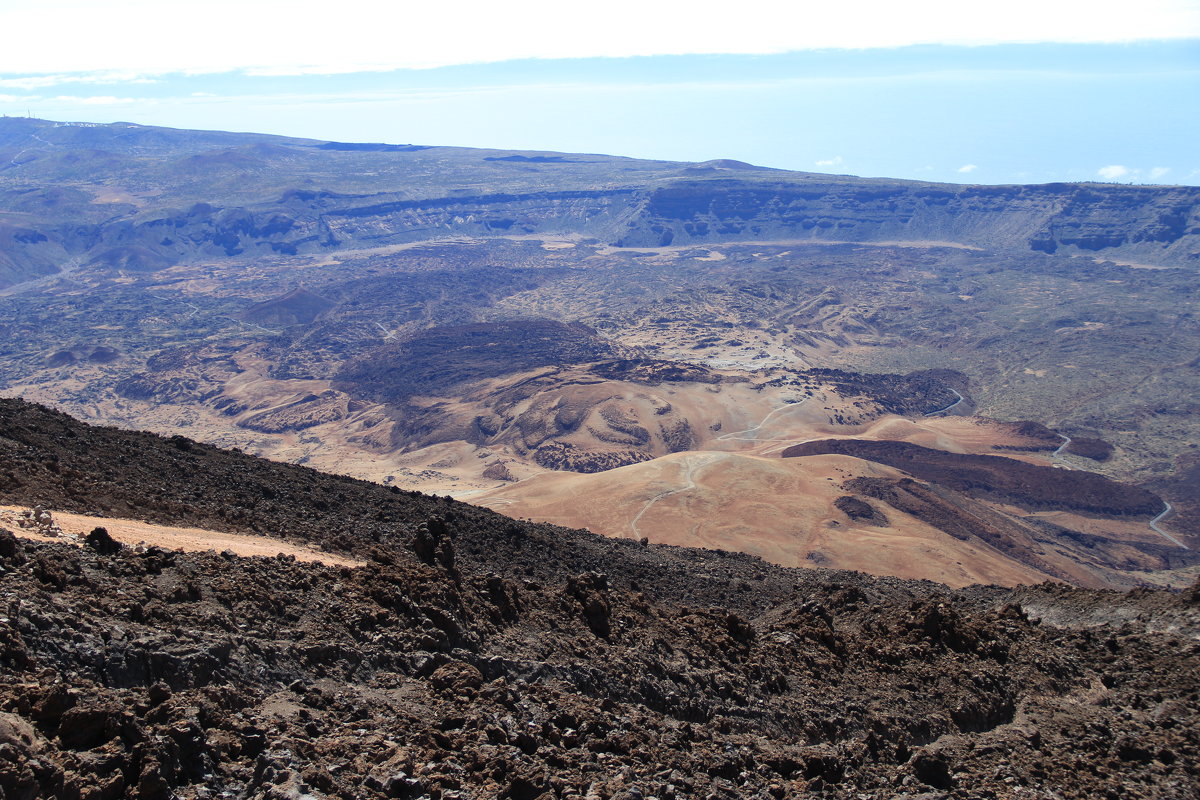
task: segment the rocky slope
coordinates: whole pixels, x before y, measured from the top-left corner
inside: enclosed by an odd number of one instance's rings
[[[954,592],[933,584],[830,571],[793,571],[734,554],[645,546],[519,522],[444,500],[401,493],[189,443],[84,426],[27,404],[0,403],[0,499],[92,507],[117,506],[143,516],[187,522],[201,518],[232,529],[283,532],[370,556],[370,565],[352,569],[259,558],[118,548],[98,533],[88,546],[34,543],[0,532],[0,785],[5,797],[488,798],[842,798],[1193,797],[1200,787],[1200,712],[1193,679],[1200,662],[1200,594],[1141,591],[1126,595],[1044,586],[1012,592],[978,587]]]

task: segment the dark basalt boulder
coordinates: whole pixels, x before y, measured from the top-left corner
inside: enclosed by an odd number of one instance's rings
[[[885,514],[860,498],[846,495],[834,499],[834,505],[852,520],[878,526],[885,526],[889,523]]]
[[[113,555],[117,553],[122,549],[123,545],[112,537],[104,527],[95,527],[85,538],[85,545],[96,552],[101,555]]]

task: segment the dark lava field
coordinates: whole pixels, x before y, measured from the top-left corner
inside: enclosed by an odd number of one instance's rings
[[[30,404],[4,402],[0,422],[0,497],[9,502],[108,512],[306,541],[366,559],[364,567],[330,567],[287,559],[121,547],[99,534],[87,545],[36,542],[0,532],[4,616],[0,624],[0,783],[5,797],[461,798],[1191,798],[1200,790],[1199,591],[1098,592],[1048,584],[1011,590],[977,587],[952,592],[940,585],[825,570],[784,569],[738,554],[643,545],[517,521],[449,500],[410,494],[174,439],[85,426]]]

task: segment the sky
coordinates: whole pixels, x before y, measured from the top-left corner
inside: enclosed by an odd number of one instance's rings
[[[207,0],[202,4],[172,0],[0,0],[0,113],[49,119],[251,131],[326,139],[601,153],[683,161],[729,158],[794,170],[974,183],[1023,183],[1068,180],[1200,184],[1200,0],[1008,0],[1004,3],[921,0],[674,2],[614,0],[588,5],[536,0],[441,3],[363,0]]]

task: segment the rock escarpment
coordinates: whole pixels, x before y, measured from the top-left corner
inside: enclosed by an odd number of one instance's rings
[[[154,272],[174,264],[214,258],[266,258],[391,245],[447,236],[582,235],[620,246],[651,247],[709,242],[807,239],[860,242],[899,240],[939,241],[1028,252],[1075,252],[1159,265],[1195,267],[1200,260],[1200,188],[1062,184],[1022,186],[972,186],[795,173],[744,166],[736,168],[596,156],[520,155],[452,148],[342,144],[246,134],[157,129],[123,124],[66,130],[47,121],[6,119],[0,125],[0,154],[11,166],[0,174],[0,212],[13,212],[19,224],[0,221],[0,281],[7,285],[55,272],[72,262],[98,269]],[[102,203],[77,182],[107,186]]]
[[[702,241],[805,239],[863,242],[895,240],[928,240],[1053,253],[1062,248],[1084,252],[1146,258],[1150,263],[1189,266],[1200,264],[1200,190],[1190,187],[1139,187],[1056,184],[1025,186],[967,186],[861,179],[824,180],[812,175],[801,181],[775,183],[737,179],[684,182],[651,191],[618,243],[627,246],[684,245]]]
[[[163,209],[157,216],[81,226],[73,218],[48,218],[45,224],[11,234],[4,252],[13,269],[43,270],[48,253],[82,253],[93,266],[153,271],[177,263],[208,257],[270,257],[412,242],[445,235],[582,234],[623,247],[677,246],[709,242],[795,240],[866,242],[902,240],[953,242],[971,246],[1052,253],[1063,251],[1170,266],[1195,267],[1200,261],[1200,189],[1188,187],[1129,187],[1064,184],[998,187],[939,185],[867,179],[830,182],[800,174],[785,182],[716,179],[625,190],[587,190],[394,200],[386,193],[371,204],[360,198],[291,196],[284,202],[266,202],[250,206],[222,206],[220,196],[182,210]]]

